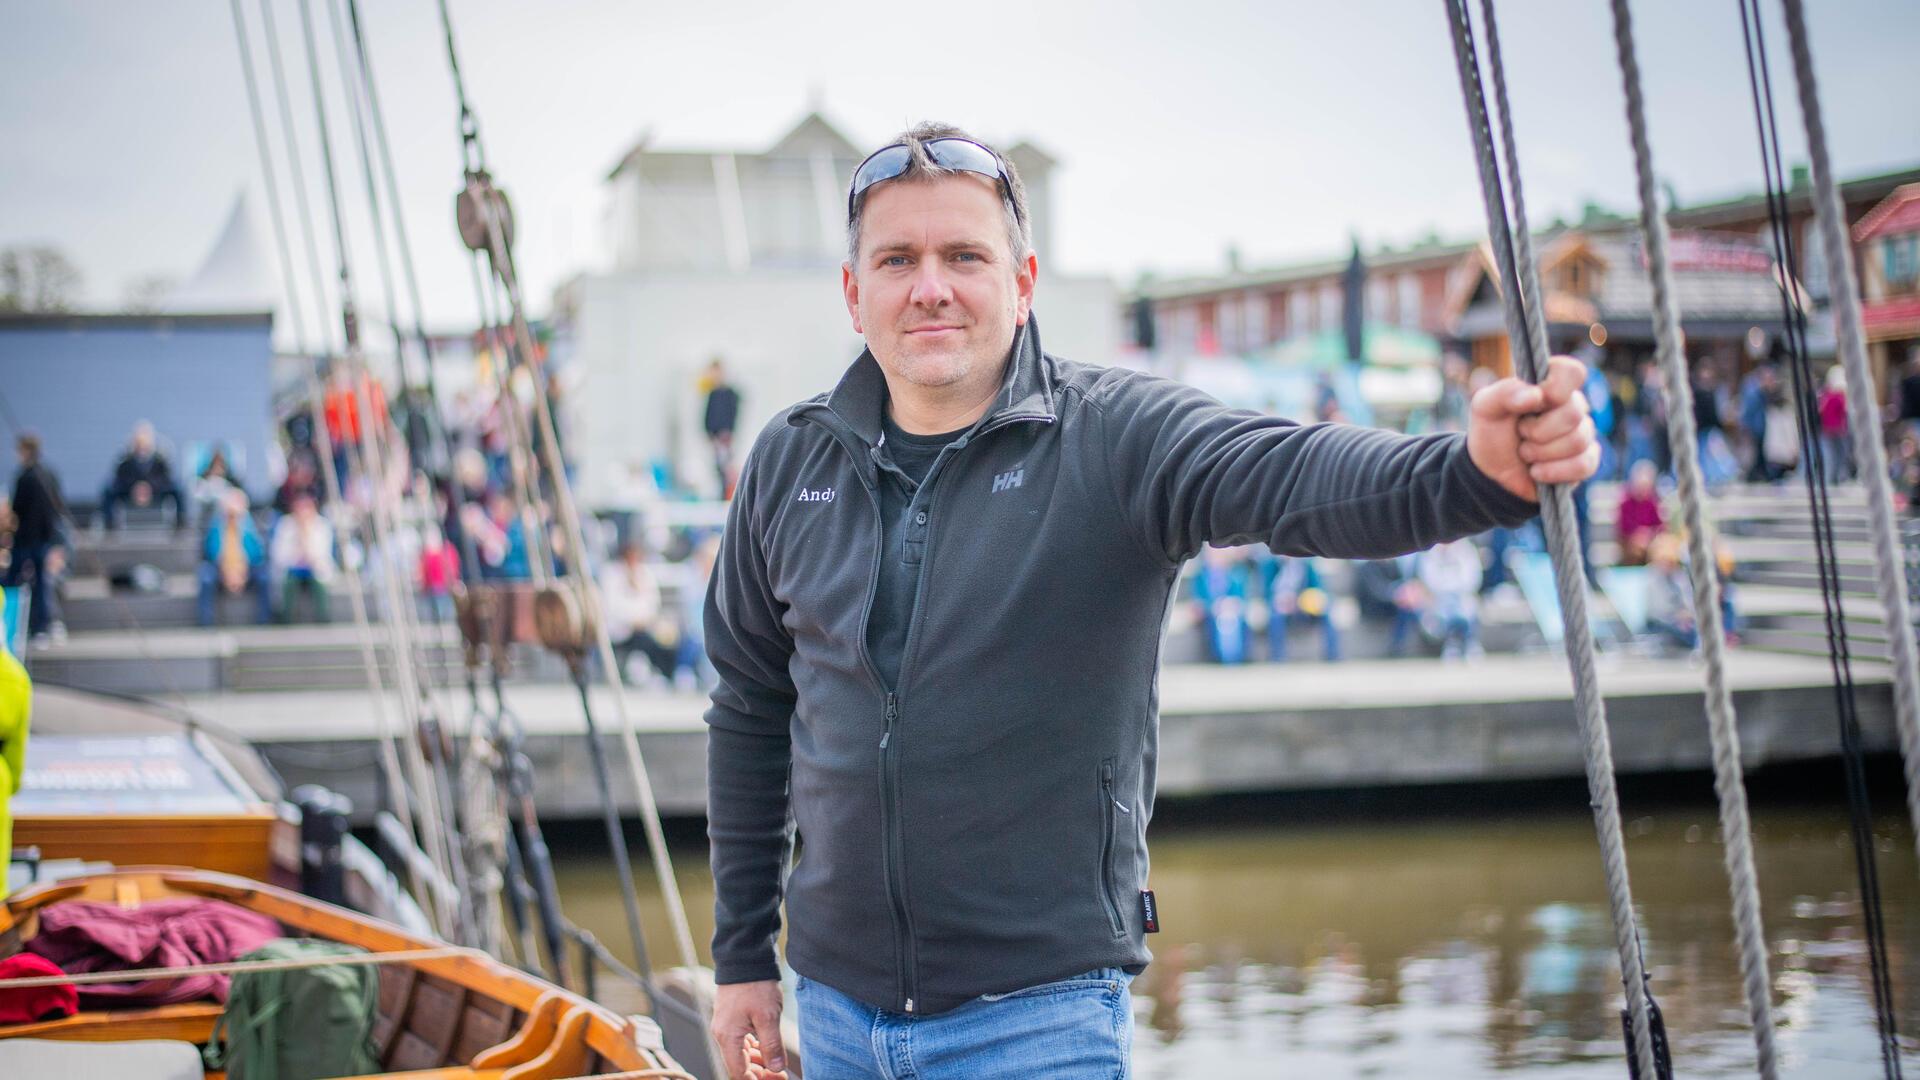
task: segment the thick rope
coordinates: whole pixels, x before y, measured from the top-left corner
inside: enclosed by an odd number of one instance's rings
[[[1654,300],[1653,317],[1657,356],[1665,377],[1668,398],[1667,425],[1689,547],[1694,607],[1705,678],[1705,703],[1726,870],[1744,989],[1760,1075],[1768,1080],[1778,1077],[1768,952],[1763,926],[1736,717],[1727,678],[1720,584],[1701,471],[1690,384],[1668,249],[1669,229],[1659,206],[1642,86],[1627,0],[1611,0],[1617,49],[1641,207],[1641,223]]]
[[[1640,1077],[1650,1080],[1658,1076],[1634,912],[1604,703],[1598,691],[1593,642],[1587,611],[1584,575],[1570,490],[1563,484],[1541,487],[1541,507],[1565,624],[1564,642],[1573,678],[1576,713],[1583,739],[1583,755],[1626,996],[1631,1042]],[[1444,0],[1494,248],[1503,282],[1501,293],[1517,367],[1522,377],[1535,382],[1543,375],[1548,352],[1543,322],[1536,336],[1522,307],[1526,280],[1516,267],[1514,233],[1525,234],[1526,220],[1517,213],[1510,225],[1472,37],[1471,19],[1463,0]],[[1509,178],[1518,194],[1518,173]]]
[[[532,368],[534,338],[526,322],[511,246],[491,194],[483,191],[477,201],[484,218],[489,241],[487,253],[498,281],[506,289],[512,341],[520,348],[533,386],[535,417],[560,519],[571,555],[573,586],[582,611],[594,628],[595,645],[620,725],[621,741],[668,917],[683,963],[691,969],[700,965],[667,847],[657,802],[640,746],[620,670],[602,614],[598,591],[586,569],[587,551],[575,501],[559,450],[551,407],[538,374]],[[468,104],[454,40],[450,13],[442,0],[440,8],[450,64],[461,107],[461,121],[470,174],[485,171],[477,123]]]
[[[371,966],[412,963],[427,960],[461,957],[492,960],[479,950],[456,946],[263,961],[236,961],[220,963],[0,979],[0,990],[68,985],[114,984],[177,979],[206,975],[227,975],[261,971],[278,971],[340,966]]]
[[[1888,464],[1882,439],[1882,418],[1865,351],[1858,285],[1841,197],[1833,174],[1801,0],[1784,0],[1785,19],[1803,116],[1805,120],[1814,191],[1813,204],[1827,259],[1837,350],[1846,376],[1849,423],[1861,480],[1866,492],[1875,565],[1875,589],[1885,612],[1898,729],[1916,851],[1920,853],[1920,661],[1917,657],[1913,617],[1904,576],[1904,559],[1894,519]]]

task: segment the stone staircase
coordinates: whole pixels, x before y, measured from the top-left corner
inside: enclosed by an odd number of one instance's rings
[[[315,691],[365,688],[367,680],[359,632],[353,623],[351,599],[339,581],[332,592],[332,622],[255,626],[256,601],[251,595],[221,596],[216,603],[217,626],[202,628],[196,624],[200,530],[174,531],[158,524],[137,525],[106,534],[84,529],[77,538],[62,596],[68,640],[31,645],[27,659],[36,677],[50,682],[112,692],[157,695],[223,692]],[[456,630],[424,620],[426,674],[437,683],[462,683],[461,655]],[[515,646],[515,682],[565,680],[565,666],[536,647]],[[390,686],[395,675],[376,589],[369,585],[363,593],[375,626],[377,661],[383,683]],[[128,588],[127,579],[140,566],[159,574],[158,589]]]
[[[1730,489],[1714,501],[1713,514],[1724,540],[1738,561],[1733,577],[1736,603],[1744,621],[1743,640],[1751,647],[1825,657],[1829,648],[1812,521],[1804,487],[1791,483],[1777,487],[1745,487]],[[1830,497],[1841,602],[1849,652],[1857,659],[1884,660],[1889,630],[1874,588],[1874,565],[1864,493],[1856,484],[1831,489]],[[1900,521],[1910,600],[1920,589],[1920,519],[1908,517]]]

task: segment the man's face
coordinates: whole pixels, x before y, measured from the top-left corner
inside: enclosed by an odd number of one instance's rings
[[[1009,351],[1016,330],[1029,316],[1037,264],[1030,252],[1017,260],[1010,255],[1004,216],[996,184],[987,178],[965,174],[925,181],[889,182],[870,189],[865,197],[858,263],[843,267],[843,292],[853,324],[889,377],[929,388],[951,386],[973,374],[999,370]]]

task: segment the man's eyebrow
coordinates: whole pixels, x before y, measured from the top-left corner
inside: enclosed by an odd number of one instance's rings
[[[959,239],[945,242],[937,247],[941,253],[950,253],[960,251],[992,251],[992,243],[984,239]],[[871,250],[871,254],[875,256],[886,254],[915,252],[920,248],[911,241],[900,240],[876,245]]]

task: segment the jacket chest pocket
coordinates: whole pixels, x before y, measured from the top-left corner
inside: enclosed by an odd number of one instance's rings
[[[1130,827],[1132,810],[1117,798],[1115,778],[1115,758],[1107,758],[1101,763],[1099,788],[1101,833],[1099,880],[1102,901],[1108,915],[1112,933],[1116,938],[1125,934],[1125,925],[1119,902],[1121,892],[1119,876],[1115,864],[1123,847],[1121,843],[1122,829]]]

